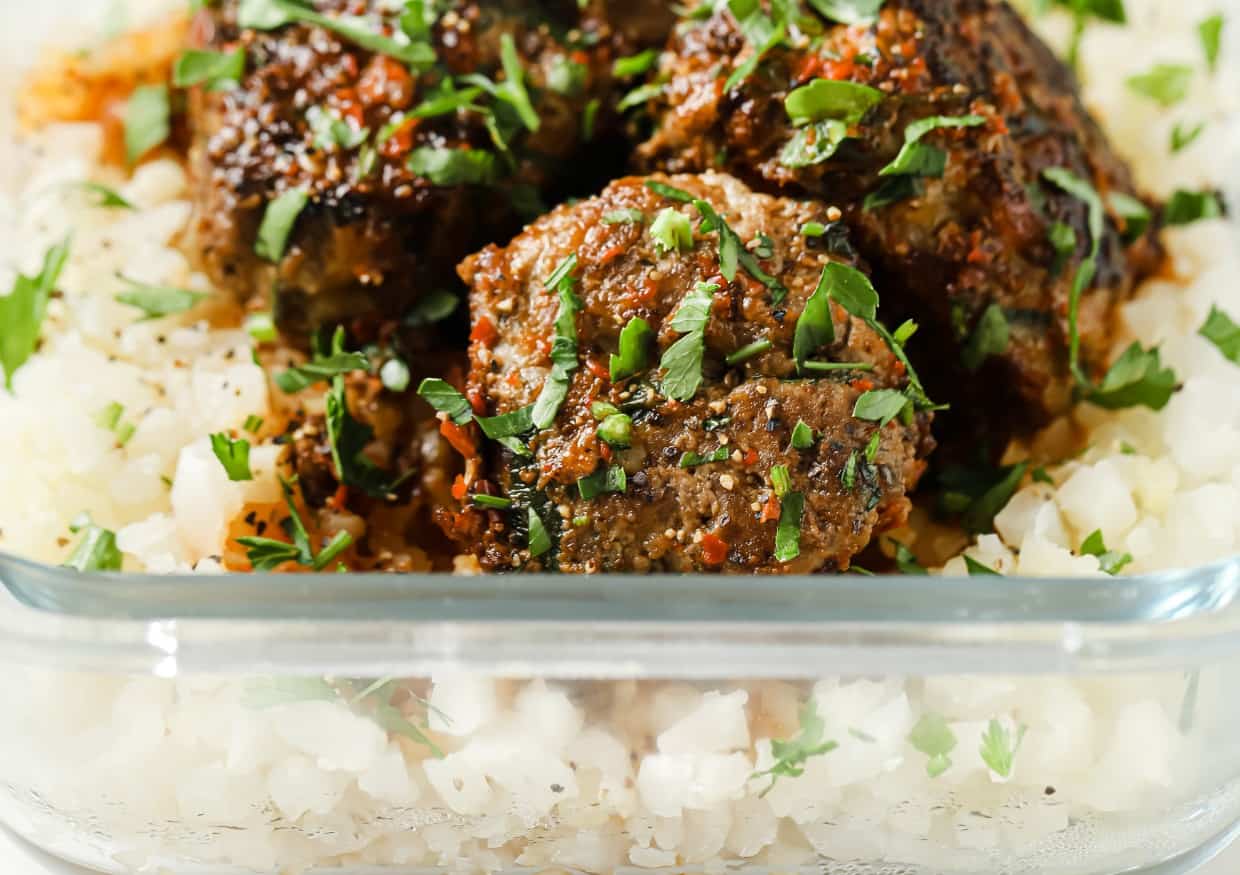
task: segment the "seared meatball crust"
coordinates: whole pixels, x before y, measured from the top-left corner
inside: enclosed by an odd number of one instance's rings
[[[523,216],[538,214],[542,197],[553,201],[596,167],[570,160],[587,142],[615,135],[613,59],[642,48],[629,37],[665,41],[667,31],[648,19],[619,16],[621,29],[612,29],[602,0],[583,11],[573,2],[455,0],[426,6],[440,10],[427,36],[435,56],[433,65],[406,64],[388,54],[367,51],[329,28],[296,22],[271,30],[241,29],[238,0],[223,0],[206,7],[194,20],[192,42],[219,53],[245,49],[247,69],[237,88],[194,88],[190,112],[195,141],[191,158],[197,193],[196,247],[213,282],[260,306],[273,306],[278,323],[291,337],[303,339],[312,328],[362,315],[398,319],[425,293],[456,286],[455,265],[488,240],[515,233]],[[294,189],[310,195],[284,251],[274,262],[254,252],[268,204]],[[315,0],[314,11],[327,17],[359,16],[364,30],[402,41],[396,4],[367,0]],[[489,95],[489,87],[514,92],[512,57],[504,64],[504,40],[511,38],[527,106],[524,118],[515,101]],[[475,94],[452,107],[448,90]],[[481,90],[473,75],[490,80]]]
[[[858,365],[802,379],[791,354],[797,322],[829,261],[854,264],[846,238],[820,205],[755,194],[730,175],[707,175],[620,179],[595,198],[559,208],[536,222],[506,247],[490,246],[464,262],[460,274],[469,286],[473,330],[467,395],[481,414],[509,414],[534,402],[548,378],[561,297],[544,283],[567,258],[576,257],[572,290],[580,305],[575,317],[578,362],[552,426],[528,437],[528,459],[487,441],[483,464],[467,475],[470,490],[514,498],[512,509],[470,511],[454,520],[456,534],[491,569],[671,572],[704,571],[786,573],[843,570],[876,533],[903,523],[929,444],[927,413],[882,426],[852,416],[857,399],[869,389],[904,387],[906,374],[890,349],[871,327],[832,304],[834,340],[815,352],[815,360]],[[685,334],[671,324],[685,297],[701,283],[715,286],[705,324],[701,387],[683,402],[668,397],[660,356]],[[742,266],[730,282],[721,273],[719,233],[703,230],[698,208],[651,189],[661,182],[709,203],[787,292],[782,300]],[[774,556],[781,506],[771,471],[786,465],[792,491],[804,494],[798,556],[782,562]],[[635,318],[646,320],[654,337],[642,371],[629,379],[611,381],[608,361],[619,349],[621,331]],[[621,410],[633,421],[630,447],[611,446],[600,436],[599,401]],[[651,225],[665,209],[682,216],[693,237],[670,251],[657,243]],[[611,466],[624,468],[625,491],[583,499],[577,482]],[[532,507],[553,543],[543,555],[531,556],[527,527]],[[739,349],[766,340],[770,347],[730,367],[724,359]],[[812,446],[792,448],[792,432],[801,422],[814,431]],[[831,227],[820,237],[804,236],[799,229],[814,221]],[[686,467],[695,456],[722,460]]]
[[[821,27],[820,38],[795,30],[788,43],[770,50],[741,84],[727,91],[726,79],[754,53],[725,4],[707,21],[682,23],[661,62],[662,95],[651,103],[657,131],[638,151],[641,168],[681,173],[723,167],[762,191],[818,198],[843,210],[861,254],[871,263],[892,318],[915,317],[922,325],[921,359],[932,392],[953,403],[953,413],[941,420],[961,423],[973,439],[982,430],[998,437],[1042,424],[1069,408],[1075,393],[1069,369],[1069,293],[1075,273],[1090,252],[1087,204],[1044,179],[1048,168],[1064,168],[1094,187],[1107,206],[1094,280],[1080,300],[1081,370],[1096,375],[1106,364],[1115,309],[1162,260],[1154,229],[1130,228],[1112,206],[1111,195],[1138,196],[1130,172],[1079,100],[1075,78],[1006,3],[989,0],[888,0],[873,24],[835,25],[807,12],[806,28]],[[803,166],[790,166],[783,153],[803,131],[791,123],[784,101],[792,91],[819,78],[871,85],[883,94],[831,157]],[[918,194],[867,209],[865,197],[896,180],[878,174],[900,151],[910,123],[935,116],[981,116],[980,126],[934,129],[921,140],[948,152],[943,176],[917,180]],[[961,364],[985,312],[997,304],[1009,325],[1007,345],[980,363]],[[1056,224],[1072,229],[1076,242],[1065,263],[1050,240]]]

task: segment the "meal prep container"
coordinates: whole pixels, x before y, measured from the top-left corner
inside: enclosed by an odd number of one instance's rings
[[[1227,843],[1240,821],[1240,699],[1233,690],[1240,650],[1240,561],[1142,578],[1095,580],[845,576],[801,578],[270,575],[171,577],[85,575],[3,558],[0,573],[9,595],[0,597],[0,820],[49,852],[104,872],[496,871],[500,870],[822,872],[858,875],[1186,873]]]

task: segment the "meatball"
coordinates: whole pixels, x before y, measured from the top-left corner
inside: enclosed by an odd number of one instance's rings
[[[657,130],[638,150],[641,167],[675,173],[724,168],[760,190],[821,200],[842,210],[861,254],[871,262],[890,315],[916,318],[926,340],[921,350],[930,389],[954,405],[950,420],[975,437],[982,423],[999,436],[1033,427],[1064,411],[1106,363],[1115,308],[1162,260],[1147,206],[1138,199],[1130,172],[1081,103],[1072,74],[1030,30],[1009,4],[992,0],[888,0],[873,24],[843,25],[816,18],[787,24],[787,36],[756,61],[749,35],[779,24],[760,11],[741,26],[722,3],[709,19],[682,23],[661,61],[662,94],[651,103]],[[1079,368],[1072,369],[1071,288],[1092,254],[1095,271],[1079,300]],[[1101,235],[1090,233],[1089,188],[1102,196]]]
[[[621,178],[597,197],[555,209],[503,248],[493,245],[464,261],[460,274],[469,287],[473,327],[467,392],[486,447],[465,478],[478,508],[453,521],[455,532],[489,569],[557,569],[564,572],[645,571],[807,572],[844,569],[875,533],[903,523],[928,450],[930,413],[903,365],[903,346],[873,315],[872,289],[856,264],[846,233],[821,206],[753,193],[730,175]],[[894,404],[885,416],[868,415],[867,406],[880,398]]]
[[[208,6],[193,23],[193,42],[226,58],[242,51],[245,61],[238,84],[215,78],[192,93],[190,114],[195,138],[191,161],[197,188],[196,246],[213,281],[260,306],[272,306],[281,329],[303,339],[310,329],[361,315],[398,319],[429,292],[457,287],[454,269],[460,259],[490,239],[516,231],[522,218],[538,215],[543,195],[552,200],[602,168],[570,160],[592,137],[603,138],[619,126],[611,105],[613,59],[638,48],[626,34],[651,38],[636,22],[614,30],[600,1],[584,14],[572,0],[555,3],[456,1],[424,5],[430,18],[379,0],[320,0],[300,14],[254,20],[243,17],[245,4],[229,0]]]

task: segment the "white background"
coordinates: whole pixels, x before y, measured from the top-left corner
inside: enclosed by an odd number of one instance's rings
[[[127,14],[123,11],[127,3],[121,0],[0,0],[0,63],[32,58],[37,52],[41,41],[36,35],[58,30],[56,21],[111,20],[114,25],[122,25],[127,18],[143,18],[156,6],[167,5],[168,0],[128,0],[131,11]],[[21,842],[0,828],[0,875],[84,875],[84,870],[55,861]],[[1240,844],[1200,871],[1196,875],[1240,875]]]

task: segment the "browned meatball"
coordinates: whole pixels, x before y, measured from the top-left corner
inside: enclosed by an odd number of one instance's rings
[[[955,407],[941,422],[986,418],[996,435],[1042,423],[1071,404],[1075,382],[1069,370],[1069,303],[1071,283],[1095,244],[1098,248],[1096,276],[1080,300],[1080,369],[1084,378],[1105,364],[1114,309],[1161,260],[1153,231],[1126,220],[1109,195],[1135,195],[1131,174],[1080,102],[1072,75],[1006,3],[989,0],[888,0],[874,23],[845,26],[814,17],[790,24],[787,39],[767,52],[748,77],[726,85],[738,67],[753,58],[753,48],[724,3],[708,20],[683,22],[661,62],[662,95],[650,104],[658,128],[638,152],[641,166],[675,173],[724,168],[762,190],[814,198],[841,209],[893,315],[917,317],[925,340],[921,351],[930,387]],[[1045,177],[1062,167],[1099,192],[1107,205],[1100,240],[1091,239],[1085,202]],[[919,120],[930,129],[913,150],[923,160],[879,175],[898,155]]]
[[[302,337],[311,328],[360,315],[399,319],[423,294],[456,285],[456,262],[488,240],[517,230],[521,216],[538,214],[540,195],[555,199],[563,188],[604,168],[570,159],[591,139],[614,129],[612,60],[637,48],[628,35],[664,42],[667,30],[622,20],[623,29],[612,29],[600,2],[583,13],[572,0],[552,3],[468,0],[424,4],[433,16],[410,23],[389,4],[371,0],[320,0],[290,22],[242,19],[238,0],[209,4],[195,21],[193,39],[200,46],[225,54],[243,48],[247,66],[238,87],[195,88],[190,107],[196,141],[192,161],[198,191],[197,240],[209,276],[244,299],[265,300],[272,291],[279,326]],[[287,209],[281,224],[270,211],[277,202]],[[279,244],[280,227],[290,231],[285,247]],[[272,221],[267,235],[260,232],[265,217]],[[302,207],[295,192],[309,196]]]
[[[902,523],[929,444],[928,418],[895,390],[906,386],[906,373],[874,317],[852,318],[831,295],[845,295],[835,279],[870,287],[851,256],[846,236],[819,205],[755,194],[730,175],[706,175],[617,180],[598,197],[556,209],[503,248],[492,245],[463,263],[473,322],[468,395],[482,418],[482,432],[507,439],[508,447],[487,439],[482,460],[467,472],[468,489],[500,498],[454,522],[456,533],[488,568],[558,569],[565,572],[644,571],[806,572],[845,569],[874,533]],[[895,398],[901,414],[882,425],[853,413],[862,396]],[[830,227],[818,237],[800,231],[814,222]]]

